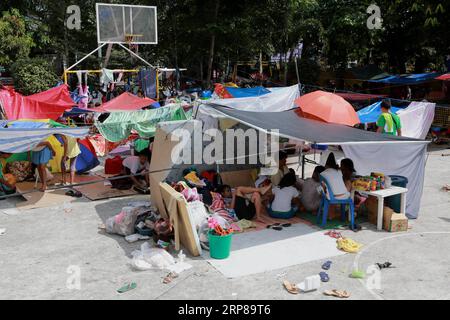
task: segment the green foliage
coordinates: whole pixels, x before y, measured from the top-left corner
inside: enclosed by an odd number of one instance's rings
[[[16,90],[26,95],[37,93],[50,89],[52,87],[58,82],[59,78],[53,71],[49,63],[43,59],[39,58],[35,58],[33,59],[22,59],[13,64],[12,69]]]
[[[212,40],[214,38],[213,62],[215,67],[224,70],[235,62],[257,60],[261,51],[265,60],[276,54],[284,54],[303,41],[300,78],[305,81],[316,81],[319,67],[340,72],[353,60],[360,65],[375,64],[386,72],[399,73],[415,71],[442,70],[443,58],[450,53],[450,0],[238,0],[220,0],[218,13],[215,19],[216,1],[192,0],[115,0],[108,2],[148,5],[156,5],[158,9],[158,46],[139,46],[139,54],[155,65],[188,68],[188,75],[195,79],[206,80]],[[3,0],[0,4],[0,10],[9,10],[0,20],[0,64],[8,64],[22,57],[36,57],[54,53],[69,66],[97,46],[96,33],[95,0]],[[82,30],[69,30],[63,26],[67,17],[66,8],[70,5],[79,5],[81,9]],[[366,23],[369,16],[366,11],[373,2],[381,8],[383,28],[379,30],[368,30]],[[137,62],[121,50],[113,50],[110,62],[111,67],[133,67]],[[278,65],[277,75],[283,74],[285,69],[289,69],[289,79],[296,78],[292,55],[287,64]],[[98,68],[101,61],[94,56],[81,64],[79,68]],[[21,11],[11,10],[11,5]]]
[[[0,19],[0,65],[8,66],[11,62],[21,58],[27,58],[31,49],[35,45],[31,34],[27,31],[24,17],[15,8],[3,13]]]

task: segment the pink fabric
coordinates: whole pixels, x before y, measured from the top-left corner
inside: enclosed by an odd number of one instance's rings
[[[155,101],[151,99],[147,98],[140,98],[130,93],[126,92],[116,98],[111,100],[100,107],[96,108],[96,111],[101,112],[109,112],[132,111],[139,110],[145,107],[152,105]]]
[[[122,222],[126,215],[126,212],[122,212],[124,211],[121,212],[117,215],[114,217],[114,220],[116,224],[120,224]]]
[[[89,89],[87,85],[84,85],[84,86],[80,84],[78,88],[79,88],[79,95],[81,98],[79,103],[79,107],[85,109],[89,108],[88,107],[89,97]]]
[[[212,198],[213,199],[210,209],[214,211],[221,209],[225,209],[226,208],[225,203],[221,194],[213,192],[211,192]]]
[[[11,87],[6,87],[0,90],[0,103],[4,108],[8,120],[31,119],[48,119],[57,120],[66,110],[70,110],[76,104],[72,101],[67,85],[62,85],[40,93],[28,96],[24,96],[17,92]]]

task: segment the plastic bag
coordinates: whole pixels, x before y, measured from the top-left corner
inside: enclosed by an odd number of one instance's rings
[[[133,257],[131,263],[133,267],[137,270],[143,271],[153,269],[161,269],[159,270],[167,269],[171,266],[175,265],[175,260],[166,250],[158,248],[152,248],[147,242],[141,245],[141,250],[139,250],[132,252]]]
[[[135,228],[135,223],[138,216],[143,212],[138,208],[128,207],[124,207],[121,212],[117,215],[113,217],[108,218],[105,223],[106,228],[106,232],[112,234],[118,234],[124,236],[128,236],[134,234]]]

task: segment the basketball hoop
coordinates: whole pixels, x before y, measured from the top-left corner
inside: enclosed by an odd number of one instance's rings
[[[125,41],[128,45],[130,50],[134,50],[137,53],[139,45],[139,39],[143,37],[143,35],[141,34],[126,34],[125,37]]]

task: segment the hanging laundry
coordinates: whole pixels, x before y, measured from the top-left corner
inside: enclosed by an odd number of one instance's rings
[[[89,87],[86,85],[79,84],[78,88],[80,100],[79,103],[80,108],[86,109],[88,108],[89,96]]]
[[[157,73],[155,69],[141,69],[138,74],[138,81],[146,98],[156,98],[157,94],[157,90],[156,85],[157,81],[156,79]]]
[[[107,69],[103,68],[105,69],[102,69],[102,74],[100,78],[100,83],[103,88],[103,91],[107,91],[109,86],[113,81],[114,83],[114,74],[112,70]]]

